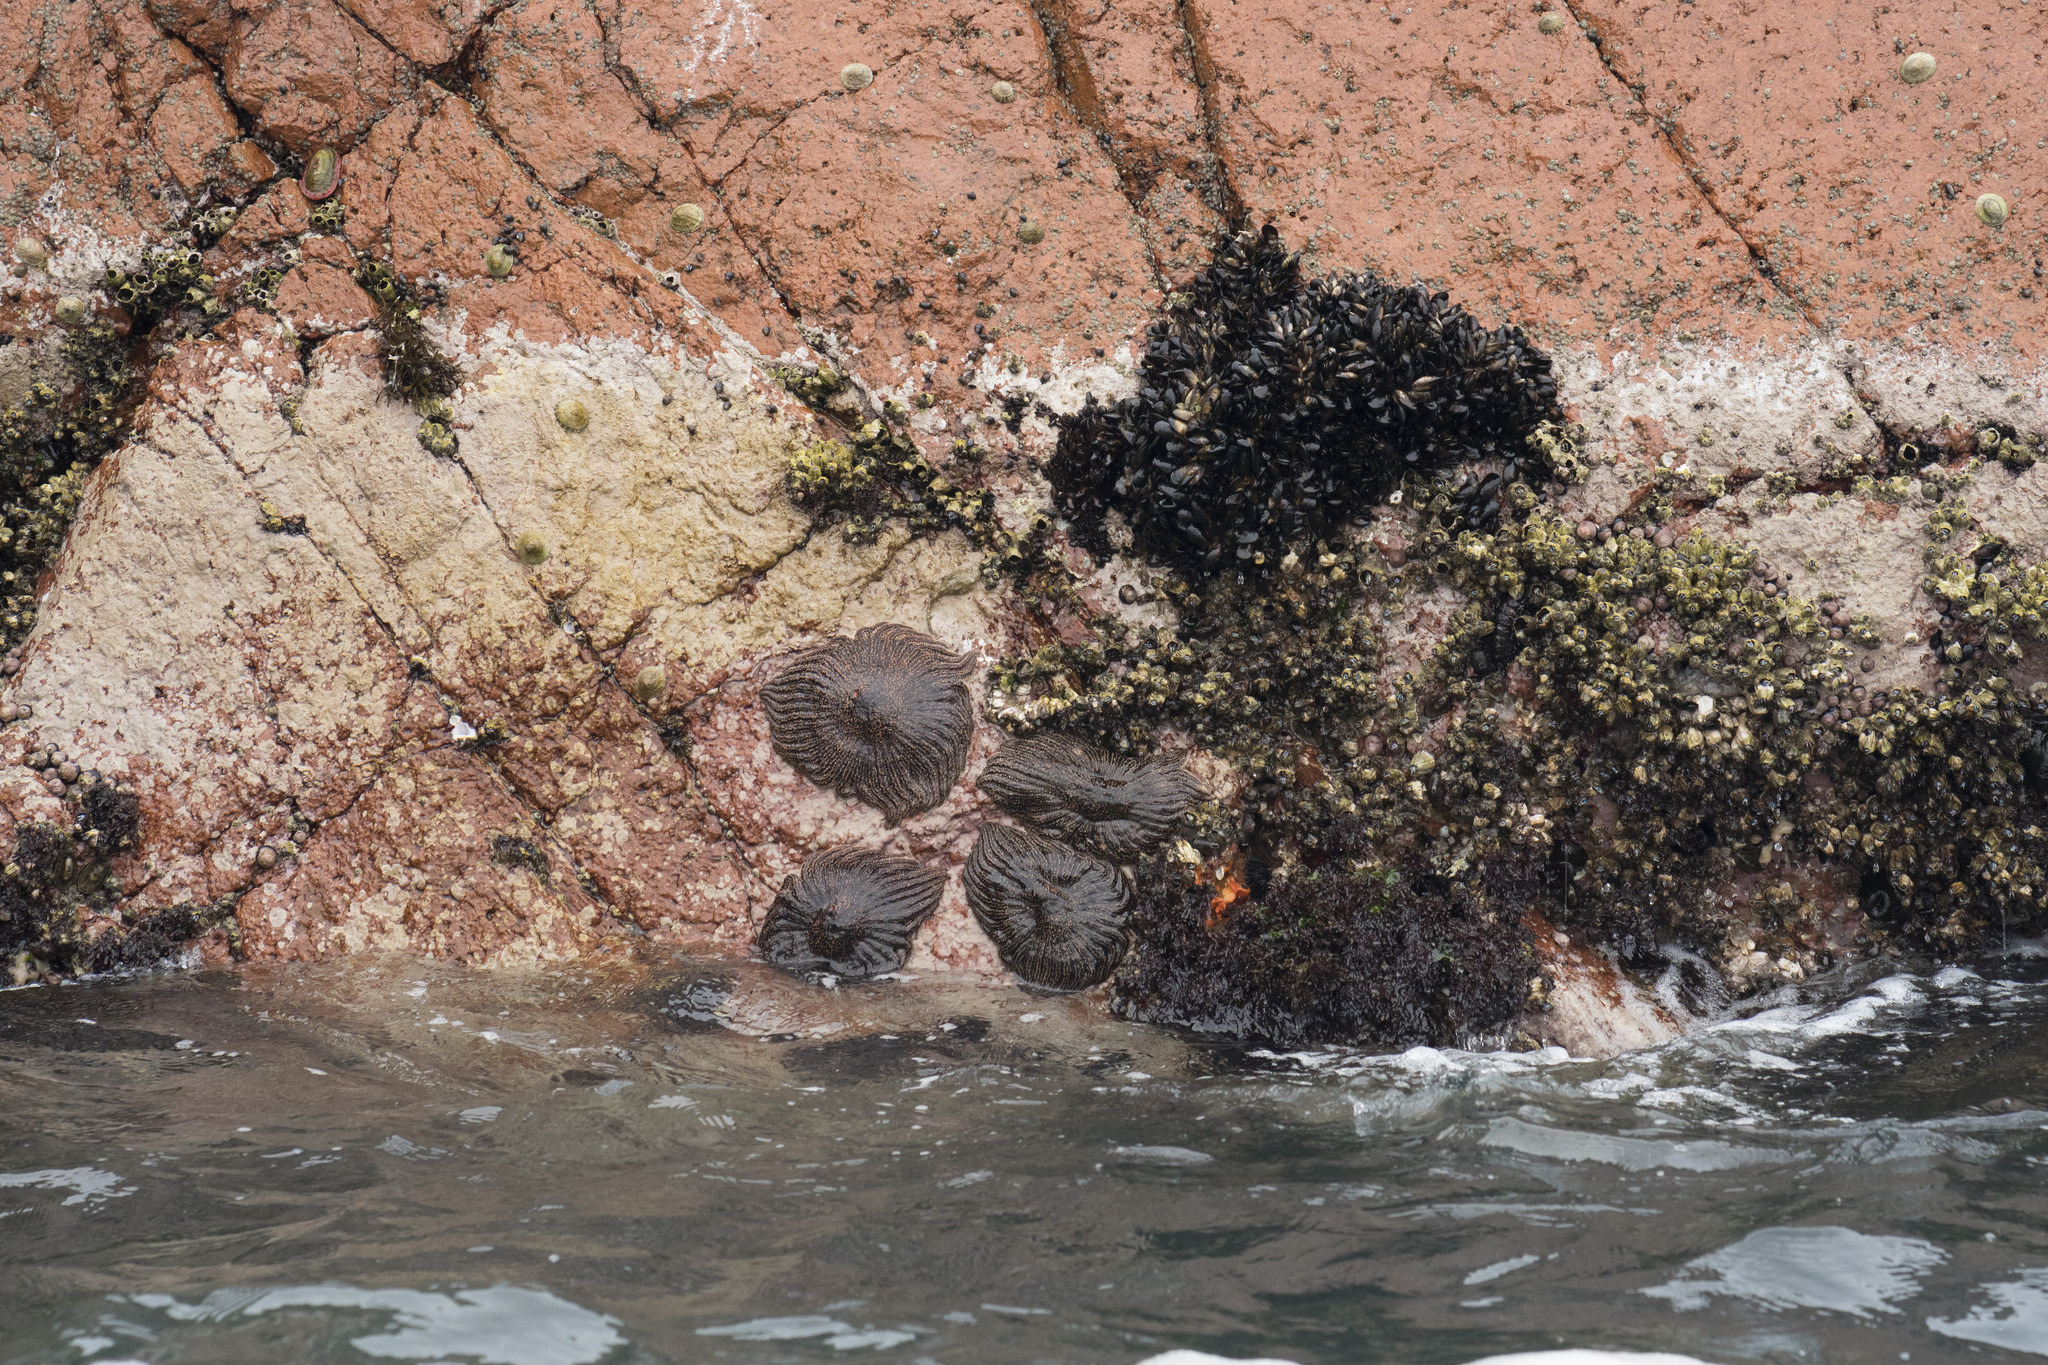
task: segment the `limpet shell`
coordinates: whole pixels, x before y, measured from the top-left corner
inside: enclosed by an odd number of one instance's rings
[[[1899,71],[1901,79],[1910,84],[1919,84],[1931,79],[1936,72],[1937,64],[1935,57],[1931,54],[1923,51],[1911,54],[1902,61]]]
[[[1034,221],[1028,221],[1021,224],[1018,229],[1017,236],[1020,242],[1027,245],[1035,245],[1041,243],[1045,238],[1046,233],[1042,225]]]
[[[1006,104],[1013,102],[1017,99],[1018,93],[1014,85],[1006,80],[998,80],[992,84],[989,90],[990,97],[997,103]]]
[[[74,295],[66,295],[59,298],[54,305],[53,318],[58,325],[66,327],[75,327],[84,323],[87,315],[87,305],[83,299]]]
[[[486,272],[491,278],[498,279],[506,278],[512,273],[516,263],[516,255],[502,244],[494,244],[484,252],[483,261]]]
[[[306,200],[315,202],[324,200],[335,194],[340,186],[340,156],[332,147],[323,147],[316,150],[308,160],[299,183],[300,192]]]
[[[545,562],[549,554],[547,542],[538,532],[529,529],[521,532],[514,538],[514,550],[520,560],[530,566],[537,566]]]
[[[2003,197],[1995,193],[1987,193],[1980,196],[1976,202],[1976,212],[1981,221],[1992,227],[1999,227],[2004,224],[2009,214],[2009,207]]]
[[[589,415],[586,406],[579,400],[571,398],[560,401],[555,408],[555,415],[560,426],[569,432],[580,432],[586,429],[589,423]]]
[[[17,240],[14,246],[14,254],[20,262],[36,270],[46,270],[48,261],[48,252],[44,242],[28,236]]]
[[[686,202],[676,207],[670,214],[669,223],[672,230],[682,234],[694,233],[701,228],[705,220],[705,213],[701,206],[692,202]]]
[[[632,690],[636,698],[642,702],[650,702],[659,697],[666,689],[667,681],[665,672],[661,667],[651,665],[641,669],[635,677]]]
[[[874,73],[871,68],[862,63],[848,63],[839,74],[840,82],[845,89],[851,92],[857,92],[871,85],[874,79]]]
[[[1567,23],[1563,14],[1555,11],[1549,11],[1540,16],[1537,27],[1540,33],[1547,35],[1553,35],[1562,31]]]

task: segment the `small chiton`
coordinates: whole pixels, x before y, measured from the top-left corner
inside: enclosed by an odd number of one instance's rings
[[[1034,832],[1008,826],[984,825],[964,869],[964,891],[977,921],[993,942],[1004,965],[1026,984],[1048,991],[1076,991],[1105,982],[1130,949],[1131,935],[1125,923],[1135,893],[1117,867]]]
[[[857,981],[901,968],[915,933],[937,908],[945,886],[946,876],[913,860],[856,847],[836,847],[807,859],[798,875],[785,880],[756,936],[761,956],[780,968],[808,977],[830,976]]]
[[[1177,765],[1157,759],[1124,759],[1060,734],[1043,734],[1011,741],[992,759],[977,781],[977,787],[1003,810],[1040,830],[1095,849],[1117,863],[1133,862],[1162,842],[1203,792],[1191,775]]]
[[[831,640],[798,653],[762,692],[775,750],[800,774],[842,796],[851,796],[881,811],[892,824],[943,802],[964,771],[974,720],[966,681],[973,664],[930,636],[894,623],[865,627],[852,637]]]
[[[299,185],[303,197],[309,201],[321,201],[329,198],[339,190],[341,180],[339,155],[332,147],[323,147],[316,150],[307,161]]]

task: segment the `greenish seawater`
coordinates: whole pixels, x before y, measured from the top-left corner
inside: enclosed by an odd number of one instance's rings
[[[1136,1362],[1177,1349],[1302,1362],[1462,1362],[1515,1351],[1666,1351],[1710,1362],[2000,1361],[2048,1357],[2048,959],[2018,954],[1942,969],[1865,970],[1752,1006],[1679,1044],[1611,1061],[1456,1053],[1267,1055],[1114,1023],[1078,1003],[923,980],[824,993],[754,967],[672,964],[656,973],[466,974],[407,960],[92,983],[0,993],[0,1362],[456,1362],[533,1365],[615,1362]]]

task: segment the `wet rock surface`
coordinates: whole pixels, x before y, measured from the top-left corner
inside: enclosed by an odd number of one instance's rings
[[[2015,695],[2043,677],[2031,635],[1986,635],[1986,575],[2017,584],[2048,545],[2035,451],[2048,426],[2042,363],[2043,18],[2029,10],[1751,12],[1712,0],[1657,13],[1582,8],[1558,31],[1499,4],[1423,14],[1287,3],[955,7],[750,3],[629,12],[610,5],[17,1],[18,56],[0,73],[0,389],[9,479],[30,492],[5,593],[0,801],[9,829],[85,834],[67,765],[137,797],[141,828],[88,887],[47,885],[74,924],[12,951],[17,978],[85,963],[84,945],[150,929],[208,956],[308,958],[400,946],[481,964],[629,950],[645,939],[742,948],[807,856],[851,839],[952,872],[985,819],[974,776],[1047,684],[985,697],[1000,662],[1083,645],[1111,617],[1156,633],[1185,613],[1109,522],[1088,549],[1044,523],[1059,416],[1133,394],[1144,333],[1228,228],[1274,224],[1311,274],[1361,269],[1443,290],[1484,325],[1519,324],[1548,353],[1582,477],[1534,490],[1584,545],[1700,534],[1756,554],[1758,600],[1814,603],[1811,630],[1853,651],[1813,722],[1888,739],[1908,695],[1966,706],[1992,661]],[[979,715],[961,786],[900,826],[817,793],[775,753],[760,695],[790,651],[882,622],[927,632],[974,664]],[[1865,941],[1901,891],[1843,871],[1869,820],[1745,844],[1694,944],[1736,990],[1800,975]],[[1469,979],[1402,939],[1444,981],[1550,977],[1515,1026],[1540,1036],[1569,1000],[1609,998],[1585,952],[1513,952],[1486,929]],[[1376,665],[1388,695],[1469,625],[1441,586],[1375,607]],[[836,440],[896,489],[872,524],[791,496],[792,460]],[[910,968],[1000,969],[952,876]],[[1377,507],[1354,548],[1385,578],[1432,554],[1414,506]],[[1196,932],[1233,874],[1209,845],[1189,909],[1175,862],[1147,916]],[[402,331],[460,372],[446,396],[389,391],[391,338]],[[50,421],[100,400],[113,438],[59,468],[37,453]],[[197,254],[159,302],[140,307],[107,277],[161,248]],[[1192,766],[1231,812],[1285,784],[1203,752]],[[1386,998],[1343,1008],[1440,1024],[1440,999]],[[309,200],[299,181],[323,146],[337,153],[337,193]],[[1612,918],[1586,930],[1620,953],[1632,926]],[[1436,729],[1402,759],[1406,771],[1444,748]],[[1311,753],[1288,759],[1289,784],[1325,771]],[[1899,64],[1924,50],[1936,74],[1908,83]],[[1650,655],[1684,641],[1648,624]],[[1505,673],[1519,706],[1538,683]]]

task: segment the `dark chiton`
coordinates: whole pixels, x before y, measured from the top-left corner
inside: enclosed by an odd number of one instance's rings
[[[1078,991],[1106,980],[1128,952],[1132,938],[1124,922],[1133,900],[1132,887],[1115,866],[1040,834],[1007,826],[984,826],[966,864],[963,887],[976,919],[995,944],[1003,964],[1027,984],[1050,991]]]
[[[1009,742],[991,761],[976,783],[1000,808],[1042,831],[1095,848],[1115,862],[1131,863],[1162,842],[1203,792],[1192,776],[1175,764],[1156,759],[1123,759],[1060,734],[1043,734]]]
[[[907,957],[913,935],[938,906],[946,876],[911,859],[855,847],[838,847],[821,852],[808,859],[797,876],[786,879],[757,935],[757,948],[768,961],[793,973],[811,977],[831,975],[848,980],[864,979],[900,968]]]
[[[793,767],[816,784],[880,809],[892,824],[944,801],[964,770],[974,721],[966,680],[972,663],[931,637],[899,624],[867,626],[851,638],[835,639],[798,654],[763,691],[775,750]]]

